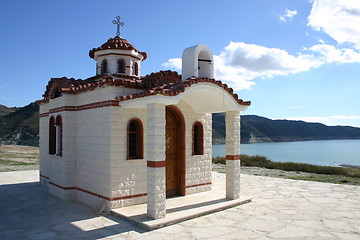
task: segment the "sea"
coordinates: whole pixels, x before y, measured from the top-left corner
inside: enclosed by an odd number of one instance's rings
[[[241,148],[240,150],[241,154],[252,155],[259,155],[264,156],[273,161],[282,162],[292,162],[305,163],[317,165],[328,166],[353,165],[360,166],[360,140],[322,140],[318,141],[287,142],[263,143],[241,144]],[[225,145],[213,145],[212,152],[213,157],[220,156],[225,156]]]

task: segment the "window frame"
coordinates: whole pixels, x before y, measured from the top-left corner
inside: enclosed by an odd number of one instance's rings
[[[144,140],[143,133],[143,126],[142,121],[138,118],[133,118],[128,121],[127,128],[127,158],[128,160],[139,159],[143,159],[144,154],[143,153],[144,143],[143,138]],[[131,130],[130,129],[130,125],[135,122],[136,127],[135,131]],[[134,136],[135,134],[135,143],[131,141],[131,135]],[[130,150],[134,147],[135,147],[135,155],[132,154],[132,150]]]
[[[108,72],[108,63],[107,59],[103,59],[101,62],[101,75],[109,73]]]
[[[133,74],[136,76],[140,75],[139,74],[139,67],[138,62],[134,62],[133,65]]]
[[[56,118],[55,124],[56,130],[56,155],[58,156],[62,156],[62,128],[63,130],[62,116],[60,115],[59,114]]]
[[[48,133],[49,138],[49,142],[48,147],[49,147],[48,151],[49,155],[55,155],[56,153],[56,134],[55,121],[55,117],[53,116],[51,116],[49,120],[49,135]]]
[[[203,125],[201,121],[195,121],[192,127],[192,155],[203,155],[204,153],[204,130]]]
[[[121,74],[125,74],[125,70],[126,66],[125,66],[126,64],[124,59],[122,58],[120,59],[118,59],[117,62],[117,72]]]
[[[55,119],[55,116],[51,116],[49,120],[49,135],[48,133],[49,139],[49,155],[60,156],[62,156],[62,127],[63,129],[62,119],[61,115],[57,115]]]

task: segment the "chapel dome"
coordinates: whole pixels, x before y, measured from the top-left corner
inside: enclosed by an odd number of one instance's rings
[[[97,48],[93,48],[93,49],[89,51],[89,56],[94,59],[95,55],[95,51],[96,52],[103,50],[117,49],[120,50],[133,50],[138,53],[142,55],[144,61],[147,57],[147,55],[145,52],[141,52],[138,50],[130,43],[125,39],[121,38],[120,36],[116,36],[116,37],[108,39],[108,41]]]

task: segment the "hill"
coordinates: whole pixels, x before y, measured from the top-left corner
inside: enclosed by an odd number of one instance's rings
[[[0,116],[0,144],[12,144],[21,145],[38,146],[39,142],[39,106],[35,103],[31,103],[25,107],[19,108],[8,108],[2,105],[0,112],[4,114]]]
[[[360,139],[360,128],[345,126],[328,126],[318,123],[310,123],[302,121],[276,120],[272,120],[267,118],[254,115],[245,115],[241,117],[241,142],[244,143],[269,142],[286,142],[297,141],[320,140],[347,139]],[[213,144],[225,144],[225,116],[222,112],[221,114],[213,114]]]
[[[287,142],[296,141],[319,140],[348,139],[360,139],[360,128],[341,126],[328,126],[318,123],[309,123],[301,121],[273,120],[267,118],[254,115],[245,115],[241,117],[241,143],[271,142]],[[39,142],[39,106],[35,103],[31,103],[23,108],[9,108],[0,104],[0,144],[12,144],[21,145],[38,146]],[[213,144],[225,144],[225,122],[224,113],[213,114]]]
[[[19,109],[18,107],[8,107],[0,104],[0,119],[3,115],[4,116],[15,111]]]

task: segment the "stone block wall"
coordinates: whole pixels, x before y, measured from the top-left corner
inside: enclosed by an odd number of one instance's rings
[[[186,195],[189,194],[210,190],[211,190],[211,182],[212,160],[212,114],[201,114],[195,113],[190,106],[183,101],[181,101],[177,106],[183,114],[185,119],[186,129],[186,184],[185,182],[186,190]],[[203,125],[204,131],[203,138],[204,136],[204,155],[192,155],[193,129],[192,130],[193,125],[196,121],[200,121]]]
[[[49,188],[49,192],[62,199],[75,199],[97,209],[107,209],[143,203],[147,201],[147,151],[147,113],[145,108],[141,109],[122,108],[121,106],[93,107],[87,109],[59,111],[53,114],[52,110],[67,106],[77,107],[90,105],[96,102],[102,102],[123,95],[139,92],[141,90],[128,89],[117,87],[106,87],[76,95],[67,95],[54,99],[40,107],[40,156],[40,165],[41,183]],[[181,111],[185,119],[186,131],[186,174],[185,179],[186,195],[211,189],[212,152],[211,147],[212,123],[211,114],[196,114],[187,103],[181,101],[177,106]],[[127,124],[132,117],[142,120],[144,137],[144,158],[127,160]],[[61,115],[63,123],[63,156],[50,156],[48,152],[49,120],[52,115]],[[192,128],[195,121],[200,121],[204,128],[204,155],[192,155]]]
[[[146,109],[126,109],[121,107],[113,109],[112,118],[111,147],[110,165],[111,173],[111,198],[114,199],[111,203],[112,208],[132,205],[146,202],[147,185],[146,156],[147,149],[146,146],[146,136],[147,132],[146,127]],[[143,125],[144,141],[143,149],[144,153],[144,159],[127,159],[127,132],[128,122],[134,118],[140,119]]]

